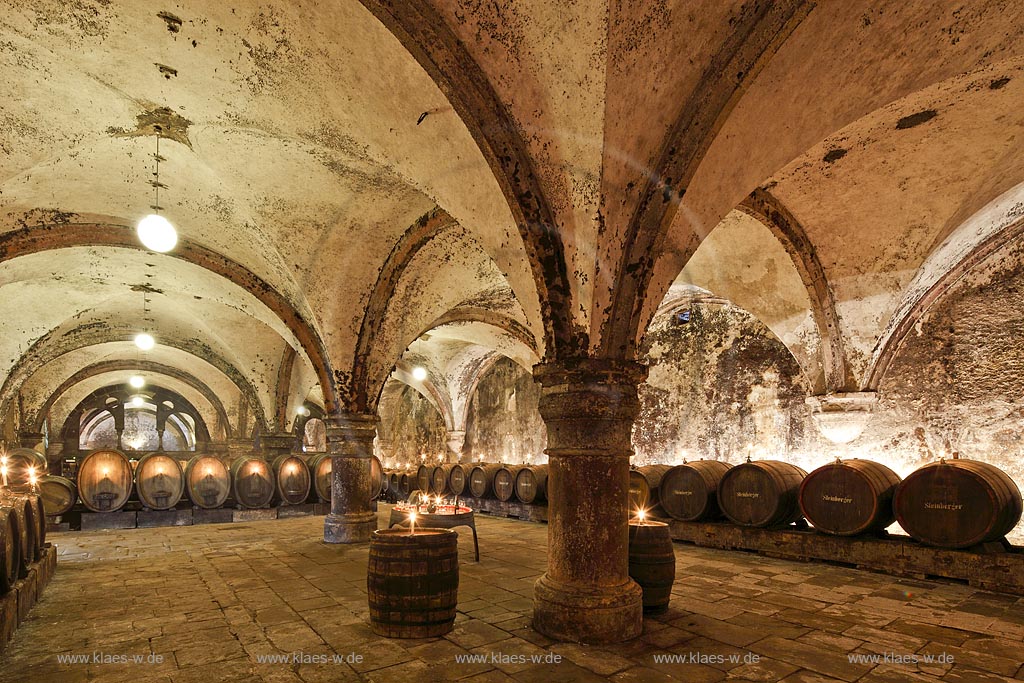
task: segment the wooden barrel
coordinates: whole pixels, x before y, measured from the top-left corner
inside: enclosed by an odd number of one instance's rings
[[[403,498],[408,498],[412,493],[412,492],[420,490],[416,471],[411,471],[407,472],[403,472],[400,478],[400,491]]]
[[[8,492],[0,496],[0,506],[10,509],[17,520],[18,533],[15,539],[18,543],[18,557],[20,561],[18,569],[18,578],[25,578],[29,573],[32,562],[36,559],[38,538],[38,525],[33,507],[28,497]]]
[[[402,497],[401,490],[401,472],[394,471],[389,474],[389,488],[395,496]]]
[[[0,595],[6,594],[18,579],[22,569],[22,559],[21,555],[22,541],[21,524],[14,508],[0,503]]]
[[[422,463],[416,470],[416,475],[417,489],[424,492],[429,492],[431,489],[433,467]]]
[[[7,489],[22,492],[31,491],[34,483],[38,483],[48,472],[48,464],[45,456],[37,451],[27,448],[16,448],[6,453],[0,460],[0,465],[3,469],[6,476]]]
[[[54,517],[63,515],[71,510],[77,501],[77,490],[74,482],[63,477],[50,475],[41,479],[39,489],[46,516]]]
[[[717,518],[722,514],[718,504],[718,489],[722,478],[730,468],[729,464],[715,460],[700,460],[673,467],[662,476],[659,488],[659,499],[662,507],[671,518],[686,521],[698,521]]]
[[[646,478],[636,469],[629,470],[629,513],[631,517],[640,509],[648,510],[648,503],[650,492]]]
[[[391,473],[387,471],[382,470],[381,475],[381,495],[382,497],[390,491],[391,485]]]
[[[965,548],[987,542],[1000,540],[1021,520],[1022,500],[1019,488],[1007,474],[993,465],[975,460],[951,459],[928,464],[913,472],[897,487],[894,497],[895,514],[900,525],[914,538],[926,544],[948,548]]]
[[[367,577],[367,588],[371,627],[377,635],[399,638],[424,638],[444,635],[452,630],[456,613],[459,577],[457,534],[450,529],[421,529],[412,534],[406,529],[375,530],[371,536]]]
[[[36,548],[35,559],[38,560],[42,558],[45,550],[45,543],[47,528],[46,514],[44,504],[41,496],[37,494],[32,494],[30,498],[35,520],[37,526],[36,535]]]
[[[256,456],[240,456],[231,465],[232,497],[237,505],[249,509],[264,508],[269,506],[275,491],[275,481],[273,472],[270,465],[263,458]]]
[[[371,456],[370,461],[370,501],[378,498],[384,490],[383,481],[384,476],[382,463],[377,456]]]
[[[111,449],[103,449],[90,452],[79,464],[77,476],[77,485],[79,497],[84,506],[93,512],[108,512],[120,510],[128,500],[132,492],[134,475],[132,466],[127,457],[119,451]]]
[[[332,462],[330,454],[325,453],[321,453],[314,456],[309,462],[309,468],[312,476],[313,488],[318,498],[322,502],[330,502],[332,489],[331,475],[332,471]]]
[[[662,522],[651,521],[639,522],[631,521],[629,525],[629,576],[640,585],[643,591],[643,608],[645,612],[652,613],[664,612],[668,608],[675,576],[676,563],[673,544],[668,525]]]
[[[444,495],[450,491],[449,480],[449,476],[453,468],[453,465],[441,465],[433,468],[431,479],[431,491],[435,494],[440,495]]]
[[[637,470],[647,483],[648,496],[647,505],[648,509],[660,509],[660,484],[665,474],[672,469],[672,466],[664,464],[656,464],[639,467]]]
[[[296,455],[286,454],[277,457],[273,463],[273,470],[275,482],[275,498],[285,505],[291,505],[302,504],[308,498],[311,487],[311,476],[309,468],[304,460]]]
[[[815,529],[832,535],[847,536],[882,531],[894,521],[893,496],[901,480],[897,474],[881,463],[862,459],[847,459],[834,462],[815,469],[802,482],[799,493],[799,502],[803,514]]]
[[[154,452],[142,456],[137,463],[135,469],[135,486],[140,502],[147,508],[153,510],[165,510],[173,508],[181,499],[185,491],[184,475],[181,467],[177,460],[164,453]]]
[[[478,498],[490,497],[494,497],[494,476],[503,465],[493,463],[482,463],[471,468],[468,485],[469,489],[471,495]]]
[[[184,475],[186,492],[193,505],[199,508],[208,509],[218,508],[224,505],[230,493],[230,485],[231,479],[229,470],[221,459],[212,455],[196,455],[187,462]]]
[[[787,525],[800,519],[802,515],[799,505],[799,487],[807,472],[796,466],[782,461],[762,460],[743,463],[732,468],[723,476],[719,488],[718,502],[723,512],[734,523],[746,526],[767,527]]]
[[[521,466],[507,465],[503,465],[494,473],[493,482],[494,495],[499,501],[506,502],[514,497],[516,480],[519,472],[522,468]]]
[[[453,495],[457,496],[462,495],[466,492],[467,480],[467,466],[460,464],[454,464],[449,473],[449,477],[448,481],[449,489]]]
[[[547,490],[548,464],[524,467],[518,471],[515,483],[515,495],[519,501],[528,504],[545,501]]]

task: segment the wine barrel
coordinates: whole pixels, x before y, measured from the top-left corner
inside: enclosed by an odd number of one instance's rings
[[[671,518],[686,521],[698,521],[717,518],[722,514],[718,504],[718,490],[722,478],[730,468],[729,464],[716,460],[700,460],[673,467],[662,476],[659,488],[659,499],[662,507]]]
[[[29,573],[32,562],[36,559],[37,551],[38,524],[36,520],[32,504],[27,496],[16,495],[10,491],[0,497],[0,506],[11,510],[12,514],[16,517],[18,530],[15,540],[18,544],[18,556],[19,560],[18,573],[18,578],[25,578]]]
[[[518,472],[515,483],[515,493],[518,500],[524,503],[529,504],[546,501],[547,486],[548,464],[521,468]]]
[[[230,493],[230,472],[221,459],[211,455],[196,455],[187,462],[184,475],[186,492],[193,505],[199,508],[208,509],[218,508],[224,505]]]
[[[417,489],[424,492],[428,492],[431,490],[432,476],[433,468],[425,464],[421,464],[416,471],[416,475]]]
[[[423,638],[441,636],[452,630],[456,613],[459,577],[457,534],[449,529],[421,529],[413,533],[401,528],[374,531],[371,536],[367,577],[367,588],[371,628],[378,635],[397,638]]]
[[[513,498],[515,493],[515,487],[516,481],[519,471],[523,469],[521,466],[507,465],[503,465],[494,473],[493,484],[494,496],[500,501],[505,502]]]
[[[403,498],[408,498],[412,493],[414,491],[420,490],[419,487],[417,474],[414,470],[409,472],[403,472],[400,478],[400,491]]]
[[[273,471],[276,484],[275,489],[275,498],[285,505],[294,505],[301,504],[308,498],[311,487],[311,476],[309,468],[304,460],[296,455],[284,454],[277,457],[273,463]]]
[[[381,461],[375,456],[371,456],[370,461],[370,501],[379,498],[384,489],[383,482],[383,467]]]
[[[647,483],[648,496],[647,505],[648,509],[660,509],[660,484],[665,474],[672,469],[672,466],[663,464],[656,464],[639,467],[637,470]]]
[[[401,472],[394,471],[389,474],[389,489],[393,492],[395,496],[402,497],[401,490]]]
[[[135,467],[135,486],[140,502],[147,508],[153,510],[167,510],[173,508],[181,500],[185,489],[184,476],[181,466],[175,458],[159,452],[142,455]]]
[[[332,470],[332,462],[330,454],[325,453],[321,453],[314,456],[309,462],[309,467],[312,477],[313,487],[319,500],[323,502],[330,502],[331,498],[332,486],[331,476]]]
[[[33,515],[37,525],[36,536],[36,548],[35,559],[38,560],[42,558],[45,550],[45,543],[47,528],[46,514],[44,504],[41,496],[37,494],[31,494],[30,498],[33,511]]]
[[[381,496],[383,496],[389,492],[391,487],[391,473],[386,471],[382,470],[381,475]]]
[[[450,491],[449,480],[449,476],[453,468],[453,465],[441,465],[433,468],[431,479],[431,491],[438,495],[444,495]]]
[[[490,497],[494,497],[494,476],[503,465],[493,463],[483,463],[473,467],[470,473],[468,486],[472,496],[479,498]]]
[[[46,519],[41,497],[35,493],[22,493],[5,489],[0,494],[0,503],[14,507],[22,511],[23,525],[21,529],[22,535],[25,539],[23,550],[22,560],[27,564],[37,560],[42,557],[44,549],[46,530]]]
[[[40,481],[39,489],[46,516],[54,517],[63,515],[70,511],[77,501],[77,490],[75,484],[71,480],[58,476],[48,475]]]
[[[4,594],[11,589],[21,574],[22,566],[22,558],[21,554],[22,542],[21,524],[14,508],[0,503],[0,595]]]
[[[453,464],[449,474],[448,485],[452,494],[457,496],[465,494],[467,483],[467,467],[461,464]]]
[[[812,471],[802,482],[799,492],[799,502],[803,514],[815,529],[832,535],[847,536],[882,531],[894,521],[893,496],[901,480],[897,474],[881,463],[862,459],[849,459],[827,464]]]
[[[743,463],[732,468],[723,476],[719,486],[718,502],[725,515],[736,524],[758,527],[768,527],[786,525],[796,521],[802,517],[799,505],[799,487],[807,472],[796,466],[782,461],[762,460]]]
[[[895,514],[899,523],[912,537],[925,544],[948,548],[966,548],[983,543],[1001,539],[1021,521],[1022,501],[1020,489],[1007,474],[993,465],[975,460],[951,459],[928,464],[911,473],[897,488],[894,497]]]
[[[658,613],[666,611],[669,605],[675,574],[676,563],[673,544],[668,525],[662,522],[652,521],[639,522],[631,521],[629,525],[629,576],[640,585],[643,591],[643,610],[648,613]]]
[[[46,457],[34,449],[24,448],[16,448],[6,453],[0,460],[0,465],[6,478],[6,489],[22,492],[32,491],[34,485],[47,474],[48,468]]]
[[[244,508],[251,509],[268,507],[273,497],[275,489],[275,481],[273,472],[270,466],[263,458],[256,456],[240,456],[231,465],[232,496],[236,504]]]
[[[80,499],[84,506],[94,512],[108,512],[120,510],[128,500],[133,490],[133,468],[127,457],[119,451],[111,449],[93,450],[80,462],[77,475],[77,486]]]
[[[636,469],[629,470],[629,511],[631,516],[639,509],[647,510],[650,492],[646,478]]]

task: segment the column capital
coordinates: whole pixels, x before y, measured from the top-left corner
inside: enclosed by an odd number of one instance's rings
[[[374,414],[337,414],[325,418],[327,449],[332,455],[344,455],[350,457],[360,457],[369,458],[374,454],[373,444],[380,418]]]

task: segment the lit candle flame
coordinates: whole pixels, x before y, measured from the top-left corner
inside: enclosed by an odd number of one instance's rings
[[[409,512],[410,528],[410,535],[414,534],[415,525],[416,517],[417,517],[416,512]]]
[[[212,476],[212,468],[209,466],[207,466],[205,470],[205,474],[208,476]]]
[[[640,508],[642,509],[638,509],[637,516],[637,517],[641,524],[645,521],[646,513],[645,509]]]
[[[102,471],[102,473],[104,477],[108,477],[109,475],[109,467],[104,467]]]

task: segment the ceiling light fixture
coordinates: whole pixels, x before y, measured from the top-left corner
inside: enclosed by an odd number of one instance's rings
[[[412,369],[412,376],[415,381],[423,382],[427,378],[428,374],[427,370],[421,366],[417,366]]]
[[[155,340],[149,333],[139,333],[134,337],[134,342],[139,349],[145,351],[153,349],[155,345]]]
[[[134,375],[129,378],[129,382],[130,386],[137,389],[142,388],[145,384],[145,379],[140,375]]]
[[[310,413],[309,409],[304,406],[299,406],[296,411],[298,415],[304,416],[308,416],[311,414]]]
[[[134,407],[141,407],[144,403],[144,399],[141,395],[137,395],[131,398],[131,405]]]
[[[154,251],[163,253],[172,250],[177,244],[177,233],[173,226],[167,219],[160,215],[159,193],[160,187],[168,187],[161,183],[159,177],[159,170],[160,162],[165,160],[159,153],[160,132],[158,127],[156,137],[155,170],[153,179],[149,181],[155,191],[155,200],[152,206],[154,213],[146,216],[138,222],[137,231],[140,241],[148,248]]]

